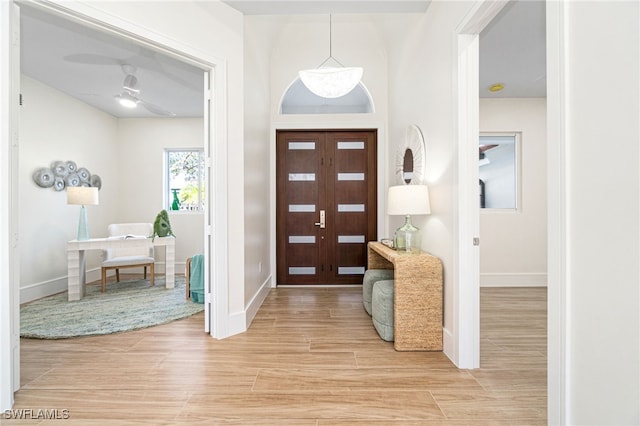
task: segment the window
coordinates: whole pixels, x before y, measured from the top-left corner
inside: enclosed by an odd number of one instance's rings
[[[480,207],[491,209],[518,209],[518,145],[519,135],[514,133],[506,134],[481,134],[479,140],[479,179]]]
[[[337,98],[323,98],[312,93],[302,82],[299,78],[296,78],[285,92],[282,99],[280,110],[281,114],[340,114],[363,113],[371,113],[374,111],[372,99],[364,83],[360,82],[352,91],[345,95]]]
[[[165,209],[169,211],[192,211],[196,212],[203,211],[204,207],[204,153],[202,149],[169,149],[165,151]]]

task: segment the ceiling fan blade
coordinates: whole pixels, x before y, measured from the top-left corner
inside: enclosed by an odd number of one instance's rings
[[[174,117],[177,115],[174,113],[166,110],[158,106],[139,99],[139,104],[152,113],[158,115],[166,116],[170,117]]]
[[[158,59],[161,55],[153,51],[144,49],[140,49],[139,54],[135,56],[135,60],[140,67],[153,71],[162,75],[182,86],[193,90],[202,91],[203,88],[198,84],[194,84],[183,78],[169,71],[162,60]]]
[[[123,89],[133,93],[139,94],[140,93],[140,89],[138,87],[138,82],[137,78],[133,75],[129,74],[125,78],[123,85]]]
[[[85,64],[96,65],[120,65],[123,63],[119,59],[111,57],[96,54],[86,53],[82,53],[80,54],[74,54],[63,57],[64,60],[69,62]]]

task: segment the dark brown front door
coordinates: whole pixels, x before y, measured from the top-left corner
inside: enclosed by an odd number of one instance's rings
[[[376,173],[377,134],[375,130],[339,130],[333,131],[277,131],[276,161],[277,197],[277,284],[361,284],[367,261],[366,242],[376,239],[377,216]]]

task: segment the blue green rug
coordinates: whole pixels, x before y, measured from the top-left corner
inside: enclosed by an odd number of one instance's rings
[[[107,292],[101,293],[99,285],[87,285],[85,297],[78,301],[68,302],[66,292],[54,295],[23,305],[20,311],[21,337],[45,339],[59,339],[83,336],[102,335],[144,328],[169,322],[196,314],[204,309],[204,305],[186,300],[184,277],[177,275],[174,289],[166,289],[163,277],[156,277],[155,286],[151,286],[148,280],[123,281],[119,283],[111,282],[107,284]]]

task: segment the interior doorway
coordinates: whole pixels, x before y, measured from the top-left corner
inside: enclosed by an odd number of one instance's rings
[[[377,240],[377,130],[277,130],[276,135],[276,244],[277,284],[282,285],[361,284],[367,261],[367,241]]]
[[[545,306],[547,278],[547,212],[546,147],[547,143],[546,122],[546,86],[545,3],[509,1],[479,33],[479,119],[480,145],[478,149],[480,178],[486,185],[486,205],[479,212],[480,257],[479,270],[480,297],[483,302],[497,291],[515,295],[521,300]],[[503,352],[494,349],[506,347],[510,336],[486,321],[486,305],[482,304],[479,318],[482,330],[480,346],[480,367],[499,362]],[[530,333],[532,342],[537,337],[541,347],[546,347],[544,326],[537,325],[546,314],[546,308],[536,311],[538,321],[526,322],[527,310],[507,303],[496,307],[508,315],[509,310],[518,310],[522,332]],[[507,63],[509,68],[503,70],[504,81],[489,80],[496,63]],[[503,30],[516,25],[528,38],[507,39]],[[530,365],[543,365],[540,359],[529,359]],[[527,52],[514,58],[513,51]],[[514,69],[527,71],[514,73]],[[492,55],[488,52],[501,52]]]
[[[196,58],[189,56],[181,56],[181,44],[172,42],[170,46],[164,46],[160,41],[146,40],[144,45],[152,46],[165,53],[198,66],[203,70],[205,82],[205,90],[202,96],[208,109],[210,103],[218,105],[216,109],[212,109],[211,114],[218,115],[225,114],[224,99],[216,98],[209,100],[208,96],[214,85],[218,89],[227,84],[223,73],[214,75],[217,62],[214,58]],[[205,257],[215,263],[215,268],[208,268],[210,261],[205,261],[205,288],[211,291],[218,284],[227,282],[214,277],[225,276],[227,272],[226,263],[226,239],[220,238],[214,242],[211,231],[203,234]],[[215,166],[221,163],[217,160],[211,163],[207,170],[206,176],[207,186],[211,188],[215,186],[222,189],[218,191],[207,191],[205,200],[206,212],[203,216],[205,229],[226,229],[226,216],[219,215],[212,209],[214,196],[218,200],[226,199],[226,177],[222,177]],[[86,25],[124,37],[133,43],[141,41],[131,32],[126,33],[115,26],[103,27],[99,24],[100,20],[68,11],[64,13],[60,12],[55,5],[33,5],[48,13],[55,14],[70,20],[81,22]],[[226,140],[221,137],[221,131],[210,126],[211,116],[206,108],[204,120],[204,142],[205,155],[209,158],[225,158],[218,151],[226,149]],[[220,320],[228,311],[224,298],[213,301],[209,298],[210,303],[223,303],[222,308],[213,310],[219,318],[215,319],[205,317],[204,329],[215,337],[219,327],[224,326],[224,319]],[[12,325],[12,344],[15,336],[16,345],[15,354],[10,361],[13,367],[18,372],[14,375],[15,391],[19,386],[20,357],[19,338],[19,320]],[[10,311],[19,319],[19,297],[11,299]],[[19,276],[19,259],[16,253],[17,258],[11,265],[15,276]],[[19,279],[9,281],[15,286],[12,290],[16,295],[20,292]],[[17,191],[20,179],[16,176],[11,182],[13,192]],[[19,60],[15,58],[10,65],[18,68],[16,74],[19,75]],[[17,102],[12,108],[11,115],[18,116]],[[16,202],[10,208],[19,216],[19,208]],[[220,256],[213,256],[209,254],[215,247]],[[16,6],[15,14],[19,16],[20,8]],[[18,233],[18,229],[12,229],[12,235]],[[216,138],[222,142],[214,144]],[[217,155],[209,154],[215,150]]]

